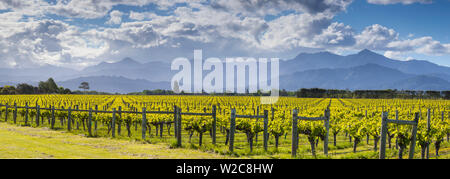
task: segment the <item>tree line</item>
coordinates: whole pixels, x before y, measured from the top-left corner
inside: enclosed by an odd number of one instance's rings
[[[309,88],[303,88],[296,91],[287,91],[283,89],[279,91],[279,96],[288,96],[302,98],[360,98],[383,99],[395,98],[408,99],[450,99],[450,91],[425,91],[403,90],[395,90],[390,89],[384,90],[347,90],[331,89]],[[157,89],[155,90],[145,90],[141,92],[129,93],[127,94],[131,95],[201,95],[224,96],[270,96],[272,92],[264,92],[258,91],[254,93],[249,93],[247,89],[245,93],[235,93],[230,92],[220,93],[208,93],[204,92],[200,93],[185,93],[182,91],[178,94],[175,93],[171,90],[165,90]]]
[[[110,93],[93,91],[87,91],[90,89],[89,84],[88,82],[82,82],[78,88],[84,91],[77,90],[73,91],[70,90],[70,89],[59,86],[56,84],[53,78],[50,78],[46,81],[39,81],[38,86],[34,86],[26,83],[22,83],[15,85],[17,86],[6,85],[2,87],[0,87],[0,94],[6,95],[23,94],[83,94],[104,95],[108,95],[112,93]]]
[[[279,96],[290,96],[302,98],[373,98],[371,99],[386,98],[419,99],[450,99],[450,91],[434,91],[430,90],[426,91],[404,90],[395,90],[390,89],[384,90],[346,90],[332,89],[310,88],[303,88],[296,91],[286,91],[285,89],[279,90]],[[104,95],[109,93],[93,91],[89,91],[89,83],[83,81],[78,87],[84,91],[71,91],[70,89],[58,86],[52,78],[50,78],[46,81],[40,81],[36,87],[26,83],[21,83],[14,86],[7,85],[3,87],[0,87],[0,94],[6,95],[19,94],[102,94]],[[247,89],[245,93],[234,93],[230,92],[220,93],[185,93],[182,91],[179,95],[210,95],[233,96],[270,96],[272,92],[262,92],[258,90],[256,93],[250,93]],[[171,90],[156,89],[154,90],[145,90],[141,92],[127,93],[130,95],[177,95]]]
[[[313,88],[307,89],[303,88],[296,92],[296,97],[315,98],[370,98],[374,99],[383,98],[383,99],[388,98],[416,99],[420,98],[421,99],[439,99],[441,98],[446,99],[450,99],[450,91],[434,91],[430,90],[426,91],[404,90],[389,89],[385,90],[353,90],[355,91],[347,90],[327,89]]]
[[[4,87],[0,87],[0,94],[8,95],[17,94],[70,94],[72,93],[70,89],[62,87],[59,87],[52,78],[50,78],[46,81],[39,81],[38,86],[34,86],[26,83],[22,83],[18,84],[15,86],[5,85]]]

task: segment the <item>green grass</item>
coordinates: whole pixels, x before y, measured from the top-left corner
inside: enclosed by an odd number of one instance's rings
[[[139,141],[117,139],[101,138],[89,138],[82,135],[59,131],[55,131],[44,128],[20,127],[1,122],[0,127],[0,158],[78,158],[109,158],[129,159],[140,158],[219,158],[229,158],[229,157],[212,153],[204,152],[198,150],[182,149],[171,149],[168,145],[162,144],[149,144]]]

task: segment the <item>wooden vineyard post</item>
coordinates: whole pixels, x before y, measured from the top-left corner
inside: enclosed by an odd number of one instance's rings
[[[16,124],[17,118],[17,105],[18,104],[14,103],[14,109],[13,118],[14,124]]]
[[[178,127],[177,112],[177,106],[175,105],[173,105],[174,117],[174,121],[173,119],[174,125],[174,136],[176,140],[178,132],[178,128],[177,125]]]
[[[366,144],[369,144],[370,136],[369,134],[366,134]],[[365,119],[367,119],[367,108],[365,111]]]
[[[56,107],[52,106],[51,111],[51,129],[54,129],[55,119],[55,108]]]
[[[380,140],[381,140],[380,144],[380,148],[379,159],[385,159],[386,142],[387,128],[387,116],[388,116],[387,112],[382,112],[381,130],[380,135],[381,133],[381,137]]]
[[[79,122],[80,121],[76,120],[77,121],[73,120],[74,122],[73,124],[75,125],[75,121],[76,123],[76,130],[79,130]],[[75,111],[78,112],[79,108],[79,107],[77,104],[75,107]]]
[[[25,116],[25,126],[29,125],[27,124],[28,122],[28,112],[29,114],[28,107],[28,103],[26,103],[25,108],[26,109]]]
[[[96,136],[97,134],[97,120],[95,120],[94,123],[94,132]],[[95,105],[95,112],[96,110],[95,114],[97,114],[98,109],[98,105]]]
[[[414,120],[415,124],[413,125],[412,134],[411,142],[410,146],[409,159],[413,159],[414,158],[414,154],[416,142],[416,137],[418,125],[420,117],[419,118],[419,113],[415,113],[415,117]]]
[[[147,124],[146,119],[146,109],[147,108],[143,107],[142,112],[142,128],[141,126],[142,130],[142,139],[145,140],[146,126],[146,122]]]
[[[177,107],[177,132],[178,130],[177,135],[177,147],[182,147],[182,137],[181,139],[182,133],[182,117],[181,115],[182,109]]]
[[[68,120],[67,124],[68,128],[68,131],[71,131],[71,107],[69,107],[68,110]]]
[[[271,121],[275,120],[274,119],[274,114],[275,110],[272,106],[271,109]],[[268,139],[269,141],[270,136],[269,134]]]
[[[298,113],[296,109],[294,109],[292,113],[293,117],[292,118],[293,122],[292,123],[292,152],[291,150],[292,157],[296,157],[297,150],[298,144],[297,145],[298,139],[298,121],[297,113]]]
[[[395,141],[395,148],[398,149],[398,138],[396,138]],[[398,120],[398,116],[399,118],[398,114],[398,110],[396,110],[395,116],[395,120]],[[388,133],[388,135],[389,135],[389,134]],[[389,136],[389,138],[390,138],[390,137]]]
[[[431,117],[430,108],[428,108],[427,113],[427,134],[429,134],[431,129],[431,123],[430,125],[431,120],[430,122]],[[429,159],[429,149],[430,143],[427,143],[426,150],[426,159]]]
[[[116,117],[117,123],[117,130],[119,137],[121,133],[121,124],[122,120],[121,122],[122,117],[122,113],[121,110],[122,112],[122,108],[123,107],[119,106],[118,113],[119,118],[117,119]]]
[[[92,137],[92,108],[89,109],[88,120],[88,125],[87,123],[89,137]]]
[[[5,107],[6,108],[5,113],[5,122],[7,122],[8,118],[8,104],[6,104]]]
[[[113,108],[112,116],[112,120],[111,127],[112,129],[111,130],[113,139],[115,136],[115,126],[116,120],[115,122],[116,118],[116,110],[117,109]]]
[[[234,148],[234,139],[236,123],[236,110],[234,107],[231,111],[230,122],[230,127],[229,144],[229,151],[232,152],[233,152]]]
[[[212,107],[212,116],[213,120],[212,125],[212,144],[215,145],[216,143],[216,107],[214,104]]]
[[[163,128],[164,124],[163,126],[164,122],[161,122],[160,125],[160,138],[164,137],[163,136]]]
[[[40,109],[39,105],[36,105],[36,126],[39,126],[40,110]]]
[[[264,146],[264,150],[267,151],[268,145],[268,111],[266,110],[264,110],[264,130],[263,137],[264,143],[263,141]]]
[[[177,135],[177,111],[176,113],[177,109],[177,107],[175,104],[173,107],[174,115],[173,117],[174,121],[173,119],[174,125],[174,136],[176,139]]]
[[[255,144],[257,144],[258,140],[258,132],[256,132],[255,135]],[[257,107],[256,114],[254,115],[258,116],[260,114],[260,110],[258,109],[260,109],[258,105]],[[257,116],[256,120],[256,124],[257,123],[259,119]],[[249,150],[252,151],[252,150],[253,149]]]
[[[60,117],[60,124],[63,129],[64,127],[64,125],[65,119]],[[61,111],[64,111],[65,108],[63,107],[61,107]]]
[[[324,122],[326,133],[324,141],[324,153],[327,157],[328,155],[328,146],[329,132],[329,128],[330,112],[328,107],[325,111],[325,114],[324,114],[326,118]]]
[[[51,109],[52,105],[50,105],[47,107],[44,108],[48,108],[49,116],[47,116],[48,126],[49,124],[51,128]],[[45,122],[42,122],[43,125]],[[46,103],[45,104],[46,106]]]

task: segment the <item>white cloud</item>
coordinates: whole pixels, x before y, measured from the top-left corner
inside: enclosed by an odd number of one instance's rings
[[[115,46],[131,46],[134,48],[148,48],[158,46],[164,44],[166,41],[159,33],[155,31],[151,23],[145,22],[132,22],[128,23],[124,23],[118,28],[107,28],[102,31],[96,30],[91,30],[85,33],[95,38],[101,40],[105,40],[109,43],[115,43]]]
[[[309,0],[281,0],[277,1],[259,0],[237,0],[233,1],[225,0],[217,0],[212,2],[212,6],[216,9],[220,10],[220,9],[229,11],[237,13],[243,13],[246,15],[265,15],[270,14],[274,15],[286,10],[293,10],[297,12],[307,13],[314,14],[321,13],[334,14],[341,11],[345,10],[346,6],[352,2],[352,0],[317,0],[313,1]]]
[[[111,11],[110,14],[110,19],[105,23],[110,24],[120,24],[122,21],[122,16],[125,14],[117,10],[113,10],[115,11]]]
[[[131,19],[140,21],[145,20],[152,19],[158,16],[155,13],[151,12],[137,12],[131,11],[129,17]]]
[[[406,53],[406,52],[410,52],[435,56],[438,55],[450,54],[450,44],[443,44],[440,42],[435,40],[431,37],[427,36],[423,37],[413,38],[413,35],[408,35],[408,39],[400,39],[399,34],[395,30],[382,26],[378,24],[374,24],[374,25],[367,27],[359,34],[354,37],[358,40],[355,48],[365,48],[373,50],[384,51],[386,56],[391,57],[397,59],[405,59],[402,55]]]
[[[443,44],[438,41],[432,39],[434,38],[428,36],[426,37],[422,37],[414,39],[410,39],[404,40],[394,41],[388,44],[387,47],[398,51],[413,51],[417,53],[431,55],[437,55],[450,54],[450,44]]]
[[[401,60],[406,60],[404,56],[403,57],[404,53],[403,52],[395,51],[387,51],[384,53],[384,57],[385,56],[392,59]]]
[[[56,4],[48,7],[46,13],[50,13],[55,14],[66,17],[70,17],[90,19],[100,18],[106,16],[113,7],[117,5],[142,6],[150,4],[154,4],[161,9],[166,9],[175,5],[178,3],[185,3],[189,4],[204,1],[202,0],[194,0],[190,1],[184,0],[132,0],[134,1],[126,0],[59,0]]]
[[[21,28],[22,24],[25,24],[17,22],[22,19],[23,14],[18,12],[7,12],[5,13],[1,13],[0,16],[0,38],[5,38],[10,36],[13,35],[13,34],[24,30],[25,29]]]
[[[334,22],[325,29],[322,32],[322,33],[314,37],[314,41],[318,46],[323,47],[340,47],[353,46],[355,43],[354,33],[351,27],[342,23],[340,23]]]
[[[43,13],[44,11],[43,7],[44,8],[48,7],[49,5],[46,1],[42,0],[28,0],[24,1],[18,0],[4,0],[0,1],[0,10],[12,10],[16,12],[20,12],[21,14],[32,15],[38,15]]]
[[[210,5],[203,0],[190,1],[176,0],[139,0],[135,1],[115,0],[94,1],[90,0],[60,0],[55,4],[49,4],[43,1],[33,0],[36,4],[9,0],[0,2],[0,9],[11,9],[4,13],[0,13],[0,65],[21,66],[47,63],[61,66],[80,67],[93,64],[100,61],[122,58],[128,56],[144,59],[166,60],[192,53],[192,49],[203,48],[205,53],[216,56],[256,56],[261,54],[277,56],[298,54],[300,49],[326,50],[335,52],[360,50],[364,48],[385,52],[386,56],[396,59],[405,60],[409,53],[436,55],[450,54],[450,44],[443,44],[430,37],[416,37],[410,34],[405,39],[401,39],[398,32],[393,29],[376,24],[367,27],[361,32],[355,32],[350,25],[333,21],[336,14],[345,10],[352,0],[321,0],[317,1],[297,0],[268,1],[264,0],[238,0],[234,1],[212,0]],[[102,18],[107,19],[105,24],[117,24],[117,26],[96,26],[85,30],[69,23],[49,19],[44,14],[54,14],[71,18],[93,19]],[[152,12],[139,12],[131,11],[127,14],[113,9],[117,4],[140,6],[153,3],[160,9],[169,11],[163,15]],[[278,15],[274,20],[264,20],[267,14]],[[385,4],[397,2],[407,4],[413,1],[384,1]],[[126,14],[133,22],[122,21]],[[173,6],[178,3],[185,3],[184,5]],[[27,20],[23,18],[33,16]]]
[[[330,23],[330,19],[326,16],[322,15],[298,14],[290,14],[292,15],[283,16],[279,18],[272,21],[268,22],[269,28],[262,37],[262,47],[266,49],[291,49],[300,46],[311,47],[315,46],[312,40],[314,36],[320,34],[322,30],[328,27]]]
[[[366,27],[361,33],[355,36],[357,42],[356,46],[361,48],[365,48],[375,50],[386,50],[386,46],[391,42],[397,40],[399,35],[395,30],[382,26],[378,24],[374,24],[374,25]]]
[[[5,26],[1,30],[10,32],[0,38],[0,48],[3,49],[0,53],[0,59],[2,59],[2,63],[7,66],[24,67],[32,67],[36,65],[51,64],[53,65],[77,67],[78,63],[74,59],[81,58],[85,60],[93,59],[101,55],[108,49],[108,45],[83,36],[78,30],[77,27],[71,26],[63,22],[55,20],[33,20],[35,21],[19,22],[9,21],[9,26]]]

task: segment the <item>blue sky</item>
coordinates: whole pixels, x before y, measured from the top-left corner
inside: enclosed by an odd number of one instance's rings
[[[257,0],[195,0],[191,1],[179,0],[138,0],[134,1],[116,0],[93,1],[87,0],[38,0],[22,1],[0,1],[0,65],[12,68],[29,67],[48,64],[73,68],[82,68],[105,61],[116,61],[129,57],[142,62],[153,61],[170,61],[177,57],[192,57],[194,49],[203,49],[204,56],[226,57],[239,56],[292,58],[303,52],[328,51],[343,55],[355,53],[363,49],[368,49],[397,60],[409,60],[413,59],[426,60],[450,67],[450,0],[320,0],[314,1],[292,0],[269,1]]]
[[[400,37],[404,39],[409,39],[408,35],[413,35],[413,37],[417,37],[430,36],[442,43],[450,43],[450,15],[450,1],[446,0],[440,0],[427,4],[417,3],[406,5],[402,4],[380,5],[367,3],[366,1],[355,1],[347,7],[347,11],[339,14],[334,19],[335,21],[348,23],[357,31],[361,31],[368,26],[375,23],[394,29],[400,33]],[[414,53],[410,53],[412,57],[423,60],[428,60],[443,65],[450,66],[450,56],[448,55],[432,56]]]
[[[376,23],[394,29],[401,34],[402,37],[407,38],[408,34],[412,33],[416,36],[431,36],[439,40],[443,43],[449,43],[450,41],[449,33],[450,29],[450,21],[447,20],[450,18],[450,1],[446,0],[441,0],[428,4],[422,4],[418,3],[407,5],[400,4],[384,5],[369,4],[365,1],[355,1],[347,7],[347,12],[340,13],[333,19],[336,21],[341,21],[350,24],[355,30],[360,31],[372,24]]]

